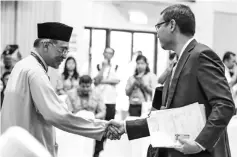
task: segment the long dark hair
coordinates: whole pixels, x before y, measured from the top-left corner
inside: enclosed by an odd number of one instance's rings
[[[143,55],[138,55],[136,59],[136,62],[140,60],[142,60],[147,64],[144,75],[145,75],[150,72],[149,64],[148,63],[147,58]],[[137,68],[136,68],[134,76],[137,76],[138,74],[138,72]]]
[[[65,62],[64,70],[62,74],[63,74],[65,80],[68,79],[69,75],[69,73],[67,67],[67,63],[69,60],[73,60],[75,64],[75,70],[74,68],[72,78],[78,79],[79,77],[79,73],[77,71],[77,63],[75,59],[75,58],[70,56],[70,57],[67,58]]]

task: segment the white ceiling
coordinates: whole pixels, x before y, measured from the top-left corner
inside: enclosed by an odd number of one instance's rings
[[[143,1],[136,1],[138,2],[130,1],[117,2],[113,1],[115,2],[111,2],[121,14],[125,19],[129,20],[129,12],[132,11],[139,11],[143,13],[147,16],[148,20],[148,25],[154,26],[157,22],[160,15],[160,12],[169,4],[165,3],[152,1],[147,2]]]

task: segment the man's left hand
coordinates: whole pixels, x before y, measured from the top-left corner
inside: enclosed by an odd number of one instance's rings
[[[182,145],[181,147],[175,148],[176,150],[184,154],[194,154],[198,153],[202,151],[201,147],[198,146],[196,142],[192,140],[178,138],[180,139],[178,139],[179,141]]]

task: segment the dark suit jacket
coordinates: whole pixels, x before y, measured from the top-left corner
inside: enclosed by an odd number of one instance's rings
[[[230,157],[229,145],[226,132],[226,128],[231,118],[235,112],[235,108],[230,89],[224,74],[224,67],[222,62],[215,52],[214,52],[208,47],[193,40],[186,48],[178,63],[171,83],[169,88],[170,75],[165,83],[162,95],[162,106],[167,106],[167,108],[176,108],[188,105],[197,102],[205,105],[207,120],[206,125],[198,136],[195,141],[202,145],[206,150],[194,155],[185,155],[173,149],[169,149],[161,148],[160,151],[164,154],[162,157],[224,157]],[[147,136],[150,136],[146,119],[140,119],[142,120],[128,121],[126,123],[126,128],[128,136],[130,140]]]

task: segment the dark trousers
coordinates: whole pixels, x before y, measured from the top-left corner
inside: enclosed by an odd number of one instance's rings
[[[132,116],[140,117],[141,116],[142,104],[130,104],[129,109],[129,115]]]
[[[115,104],[105,104],[106,106],[106,113],[105,120],[109,120],[114,119],[116,111]],[[104,143],[106,139],[104,136],[101,141],[98,141],[96,140],[95,148],[93,157],[99,157],[99,153],[104,149]]]

